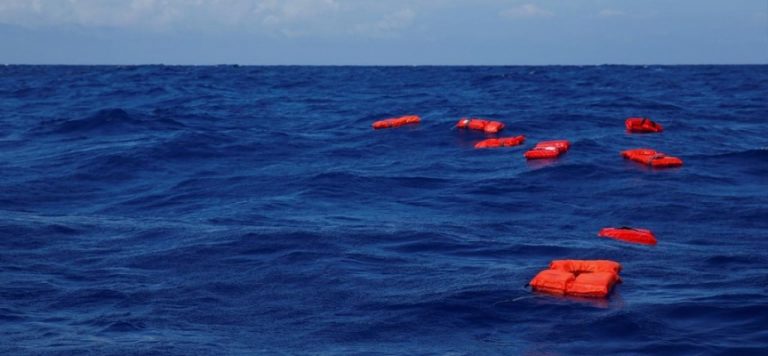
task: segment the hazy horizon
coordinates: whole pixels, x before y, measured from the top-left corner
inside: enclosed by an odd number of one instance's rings
[[[725,3],[717,0],[664,2],[660,0],[637,2],[617,0],[588,0],[577,2],[485,0],[472,1],[444,0],[405,1],[341,0],[155,0],[105,1],[3,0],[0,4],[0,63],[12,64],[111,65],[210,65],[227,64],[250,65],[639,65],[731,65],[768,63],[768,2],[760,0],[742,0]]]
[[[632,64],[612,63],[590,64],[252,64],[230,63],[192,64],[158,63],[76,63],[72,64],[54,63],[1,63],[2,66],[70,66],[74,67],[83,66],[106,66],[129,67],[152,66],[185,67],[214,67],[225,66],[248,67],[588,67],[611,66],[725,66],[768,66],[768,63],[698,63],[694,64],[686,63],[644,63]]]

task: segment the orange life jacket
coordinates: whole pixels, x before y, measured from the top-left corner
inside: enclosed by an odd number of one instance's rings
[[[608,260],[556,260],[551,262],[549,268],[538,273],[529,284],[533,290],[550,294],[600,298],[605,297],[609,294],[615,284],[621,281],[619,275],[621,264]]]
[[[625,227],[618,228],[604,228],[599,231],[598,236],[619,240],[632,243],[653,245],[657,243],[656,237],[650,230],[644,229]]]
[[[504,123],[497,121],[491,121],[482,119],[472,118],[463,118],[458,121],[456,127],[459,128],[466,129],[483,131],[490,134],[497,133],[504,128]]]
[[[494,138],[484,140],[477,143],[473,146],[477,149],[488,148],[509,147],[516,146],[521,144],[525,141],[525,137],[522,135],[514,137]]]
[[[678,167],[683,165],[683,161],[677,157],[669,156],[663,153],[650,149],[643,148],[641,149],[633,149],[620,152],[623,157],[637,162],[657,168],[672,167]]]
[[[647,118],[629,118],[625,121],[625,125],[628,132],[637,133],[657,133],[663,131],[663,127],[659,124]]]
[[[540,159],[555,158],[566,152],[569,149],[570,145],[569,141],[565,140],[557,140],[555,141],[544,141],[537,143],[535,147],[528,151],[524,153],[525,158],[529,159]]]
[[[404,116],[396,118],[391,118],[377,121],[372,124],[373,128],[376,129],[393,128],[403,126],[409,124],[415,124],[421,121],[420,117],[416,115],[410,115],[408,116]]]

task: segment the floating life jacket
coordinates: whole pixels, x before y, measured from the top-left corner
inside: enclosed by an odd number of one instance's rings
[[[657,168],[672,167],[679,167],[683,165],[682,160],[676,157],[666,155],[666,154],[650,149],[641,149],[633,149],[620,152],[623,157],[637,162]]]
[[[525,137],[522,135],[514,137],[495,138],[487,139],[479,142],[473,146],[477,149],[484,148],[488,148],[509,147],[516,146],[521,144],[525,141]]]
[[[570,145],[569,141],[565,140],[557,140],[555,141],[544,141],[537,143],[535,147],[528,151],[524,153],[525,158],[529,159],[540,159],[555,158],[566,152],[569,149]]]
[[[404,116],[396,118],[391,118],[378,121],[374,122],[372,125],[374,129],[394,128],[402,126],[409,124],[415,124],[420,122],[420,117],[416,115],[410,115],[408,116]]]
[[[610,238],[627,242],[632,243],[654,245],[658,242],[651,230],[627,227],[620,227],[618,228],[604,228],[599,231],[598,236],[603,237]]]
[[[600,298],[605,297],[611,292],[613,286],[620,281],[619,273],[622,266],[616,262],[608,260],[555,260],[550,263],[549,268],[538,273],[529,284],[533,290],[550,294]]]
[[[459,128],[466,129],[483,131],[490,134],[497,133],[504,128],[504,123],[497,121],[491,121],[482,119],[472,118],[463,118],[458,121],[456,127]]]
[[[637,133],[657,133],[663,131],[663,127],[657,123],[647,118],[629,118],[625,121],[625,125],[628,132]]]

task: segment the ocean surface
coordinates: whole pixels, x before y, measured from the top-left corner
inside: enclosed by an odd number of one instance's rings
[[[768,66],[408,67],[92,66],[0,66],[0,354],[353,354],[547,355],[594,354],[766,354],[768,347]],[[622,283],[603,301],[533,294],[525,285],[553,259],[613,259],[623,264]],[[512,148],[474,150],[473,143],[490,136],[453,128],[463,115],[502,120],[507,126],[501,136],[526,135],[526,144]],[[682,168],[654,170],[620,158],[621,149],[649,147],[684,159]],[[634,245],[595,236],[602,227],[626,225],[652,229],[660,242],[655,246]],[[526,162],[522,153],[540,140],[570,139],[571,150],[553,162]],[[623,128],[625,117],[648,116],[666,127],[662,134],[627,134]],[[374,131],[372,121],[407,114],[422,115],[420,125]]]

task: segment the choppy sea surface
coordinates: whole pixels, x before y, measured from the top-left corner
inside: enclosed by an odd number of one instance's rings
[[[418,67],[56,66],[0,66],[0,354],[531,354],[759,354],[768,351],[768,66]],[[584,300],[533,294],[525,285],[552,259],[613,259],[623,264],[622,282],[606,300]],[[453,125],[462,116],[477,116],[506,122],[502,136],[526,135],[523,147],[487,150],[472,149],[485,134],[455,130]],[[619,150],[649,147],[684,159],[683,168],[655,170],[621,159]],[[652,229],[660,242],[655,246],[634,245],[595,236],[600,227],[626,225]],[[570,139],[571,151],[553,162],[526,162],[522,155],[536,141]],[[622,122],[629,116],[648,116],[666,127],[662,134],[626,134]],[[373,131],[372,121],[407,114],[422,115],[420,125]]]

